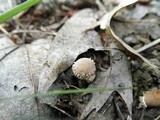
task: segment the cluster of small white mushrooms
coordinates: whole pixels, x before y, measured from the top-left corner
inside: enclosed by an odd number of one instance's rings
[[[95,62],[90,58],[81,58],[79,59],[75,62],[74,63],[72,66],[72,70],[74,74],[77,78],[82,80],[86,80],[86,82],[90,83],[94,80],[96,76],[95,71],[96,73],[96,69]]]

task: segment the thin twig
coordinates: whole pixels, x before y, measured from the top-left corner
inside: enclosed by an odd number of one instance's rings
[[[153,120],[160,120],[160,115],[159,115]]]
[[[13,49],[7,53],[2,57],[0,58],[0,62],[1,61],[5,58],[10,54],[19,48],[21,47],[19,46]]]
[[[117,17],[115,17],[112,19],[119,22],[128,23],[155,23],[159,24],[160,22],[160,21],[159,21],[155,19],[151,19],[137,20],[130,20],[132,19],[129,20]]]
[[[141,52],[145,51],[145,50],[150,48],[160,43],[160,38],[156,40],[155,40],[152,42],[136,50],[137,52]]]
[[[98,5],[99,9],[105,12],[107,12],[106,8],[105,7],[101,2],[100,0],[96,0],[96,4]]]
[[[144,118],[144,114],[146,109],[147,108],[143,107],[140,117],[140,119],[138,120],[143,120]]]
[[[115,98],[113,98],[113,100],[115,107],[117,111],[117,113],[120,119],[123,120],[124,120],[124,117],[121,110],[120,109],[117,103],[116,102]]]
[[[14,42],[16,44],[21,44],[20,40],[21,42],[21,40],[18,35],[15,35],[10,33],[5,29],[4,28],[1,24],[0,26],[0,31],[1,31],[8,37],[13,41],[11,42]]]
[[[55,35],[56,37],[57,33],[53,31],[51,32],[47,32],[36,30],[14,30],[16,31],[11,32],[15,34],[18,33],[38,33],[51,35]]]
[[[52,107],[59,111],[67,116],[71,118],[71,120],[75,120],[76,119],[69,114],[63,110],[55,106],[50,106]]]
[[[27,53],[28,60],[29,64],[28,62],[28,68],[30,76],[29,82],[30,80],[33,90],[33,91],[36,95],[37,91],[33,78],[33,69],[30,58],[29,52],[27,47],[25,46]],[[34,98],[36,103],[38,116],[40,115],[40,108],[39,103],[37,97]]]
[[[4,28],[1,24],[0,26],[0,31],[1,31],[7,36],[10,38],[12,38],[11,34],[5,29]]]
[[[52,29],[50,30],[56,29],[60,27],[68,20],[68,16],[64,16],[66,17],[62,18],[62,20],[61,20],[57,23],[55,23],[46,27],[44,27],[42,28],[48,29]]]
[[[69,87],[69,86],[65,80],[63,78],[63,81],[67,87],[68,89]]]

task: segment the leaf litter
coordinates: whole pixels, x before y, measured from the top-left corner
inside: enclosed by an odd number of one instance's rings
[[[18,64],[14,64],[15,59],[9,63],[14,66],[22,65],[22,69],[24,64],[22,57],[28,61],[29,66],[26,67],[27,72],[24,71],[19,68],[14,72],[20,71],[28,77],[25,77],[27,83],[24,82],[25,86],[21,87],[20,92],[27,89],[29,93],[35,92],[44,93],[52,90],[59,89],[67,89],[90,88],[94,87],[101,88],[111,88],[128,87],[132,88],[132,81],[129,64],[126,56],[123,51],[124,49],[139,57],[149,65],[154,68],[158,67],[152,64],[148,60],[143,57],[137,52],[125,43],[115,34],[110,26],[112,17],[122,8],[134,3],[138,0],[133,0],[129,1],[123,0],[120,4],[111,11],[106,13],[97,23],[97,19],[99,19],[99,12],[95,10],[91,9],[85,9],[79,12],[67,21],[61,28],[52,42],[47,42],[47,49],[41,44],[37,44],[37,50],[36,48],[29,50],[30,46],[29,44],[24,54],[19,56],[15,54],[21,61],[17,60]],[[85,119],[83,118],[90,119],[94,116],[94,118],[101,118],[106,119],[110,117],[115,119],[118,117],[115,115],[107,116],[105,111],[110,110],[105,108],[107,102],[108,106],[116,106],[117,113],[120,118],[124,118],[131,119],[132,111],[133,93],[132,89],[129,89],[121,91],[116,91],[118,97],[114,95],[114,91],[100,92],[88,94],[76,95],[72,95],[53,96],[42,98],[40,97],[35,103],[31,100],[33,104],[37,106],[36,108],[41,110],[37,111],[41,113],[42,108],[48,109],[45,113],[51,113],[53,110],[53,108],[61,112],[62,118],[64,112],[70,119],[78,119],[76,118]],[[97,71],[97,75],[95,81],[92,83],[90,85],[74,77],[71,70],[73,62],[83,57],[88,57],[93,59],[96,63]],[[115,42],[110,44],[109,48],[103,47],[102,41],[96,29],[89,29],[96,27],[93,25],[100,25],[100,29],[101,28],[105,29],[105,37],[110,39]],[[8,59],[12,60],[13,56],[8,56],[3,59],[3,64]],[[122,107],[120,107],[119,102],[115,103],[115,98],[119,98],[123,107]],[[14,78],[19,82],[23,77],[21,78],[22,75],[17,74],[18,78]],[[20,50],[26,48],[25,44],[19,48]],[[12,87],[16,90],[19,88],[17,84],[16,86]],[[6,75],[8,74],[1,71],[2,76]],[[17,106],[18,112],[26,109],[19,109]],[[12,75],[17,75],[11,72],[11,76],[13,79]],[[11,102],[11,108],[15,108],[14,107]],[[12,52],[17,54],[17,50]],[[16,101],[18,105],[20,105],[19,101]],[[9,69],[12,71],[12,68],[6,67]],[[125,107],[125,113],[122,108]],[[3,81],[8,78],[4,77]],[[4,50],[0,51],[4,54]],[[9,106],[6,110],[10,110]],[[34,49],[37,52],[33,53]],[[18,113],[17,118],[20,118]],[[27,105],[30,107],[31,103]],[[31,110],[27,112],[30,114]],[[36,112],[34,113],[40,115],[40,114]],[[4,115],[6,114],[3,109]],[[52,116],[56,119],[55,115]],[[33,55],[36,58],[32,58]],[[39,106],[40,103],[43,106]],[[35,115],[30,115],[33,117]],[[51,119],[52,117],[47,118]]]
[[[66,22],[66,23],[62,28],[58,34],[53,42],[56,47],[51,47],[51,54],[49,54],[49,60],[46,62],[49,62],[45,65],[48,67],[48,65],[50,70],[45,70],[45,74],[47,75],[47,78],[44,79],[44,74],[42,74],[42,78],[40,78],[39,90],[40,92],[43,91],[43,92],[48,91],[52,84],[53,84],[53,87],[58,85],[54,85],[53,82],[55,81],[58,76],[58,75],[60,73],[73,64],[73,63],[78,55],[79,54],[84,52],[91,48],[94,48],[94,47],[89,47],[81,52],[79,52],[81,47],[80,48],[80,44],[77,44],[79,45],[79,49],[77,54],[74,56],[72,56],[76,53],[75,49],[73,54],[72,52],[74,51],[68,51],[71,50],[67,48],[67,49],[65,48],[68,43],[70,44],[72,43],[72,36],[71,35],[75,36],[77,33],[79,33],[79,36],[76,36],[81,38],[80,35],[80,34],[84,34],[82,33],[87,30],[88,27],[96,22],[97,21],[93,20],[92,24],[91,21],[87,23],[91,23],[89,25],[85,25],[85,27],[84,28],[82,23],[81,27],[82,25],[82,28],[78,28],[80,29],[79,31],[76,27],[76,32],[74,31],[72,31],[72,29],[74,30],[75,25],[76,24],[71,21],[72,20],[75,22],[75,20],[73,20],[74,17],[76,18],[76,21],[80,21],[78,19],[78,13],[77,16],[72,17],[70,21],[71,22]],[[131,104],[133,100],[132,99],[132,90],[128,90],[130,91],[124,92],[123,94],[119,93],[125,98],[123,98],[126,102],[128,107],[131,115]],[[71,38],[65,44],[65,46],[61,47],[63,51],[66,51],[65,55],[70,57],[68,58],[73,60],[66,60],[67,59],[64,55],[64,52],[62,52],[63,54],[61,55],[60,56],[61,51],[57,52],[59,51],[52,50],[52,48],[54,49],[58,47],[59,46],[55,43],[58,41],[59,43],[59,40],[63,40],[62,42],[66,42],[63,39],[66,38],[64,39]],[[132,86],[131,81],[131,77],[127,77],[126,75],[126,78],[130,78],[125,80],[122,77],[121,80],[118,80],[122,82],[124,86],[122,87]],[[102,95],[100,100],[102,102],[98,102],[102,105],[97,109],[99,109],[104,105],[100,103],[105,103],[108,98],[113,91],[107,95]],[[91,110],[87,110],[88,114],[87,115],[83,115],[84,113],[86,114],[86,110],[84,110],[85,112],[83,113],[81,117],[82,119],[88,115],[94,108],[98,108],[96,107],[90,108],[90,105],[93,106],[95,103],[90,102],[92,103],[90,104],[89,103],[86,109],[90,109]],[[42,100],[43,102],[53,104],[54,105],[56,103],[51,102],[52,98],[49,100]],[[65,31],[67,24],[71,23],[73,23],[71,25],[68,25],[70,28],[68,31],[70,32],[68,33]],[[58,52],[60,57],[56,63],[55,61],[55,57]],[[121,84],[117,82],[114,83],[115,85],[115,87],[117,87]],[[73,37],[73,39],[75,42],[77,38],[77,43],[76,44],[78,43],[79,38],[78,38]],[[110,86],[114,86],[112,82],[113,81],[112,79],[114,78],[110,78],[111,80]],[[103,85],[99,87],[105,88],[106,87],[105,84],[101,84]],[[83,16],[79,12],[81,21],[83,21],[81,17]],[[128,96],[130,96],[129,98],[131,99],[128,104]],[[97,95],[94,99],[94,94],[93,96],[93,100],[94,102],[96,97],[97,99]],[[61,63],[62,60],[63,66],[60,65]],[[129,82],[123,82],[126,81],[127,80],[131,82],[127,83]],[[96,47],[103,47],[101,46],[95,46],[96,49]],[[85,37],[83,37],[83,40],[84,42]],[[73,24],[73,28],[70,26]],[[46,71],[49,71],[49,73],[46,73]],[[106,84],[110,85],[109,84],[108,81]],[[101,40],[96,39],[100,42]],[[68,63],[67,65],[67,62],[71,62],[72,63]],[[101,100],[103,97],[104,99],[105,100]],[[111,18],[114,14],[110,17],[111,20]],[[63,44],[61,43],[60,45],[63,45],[64,43]],[[83,47],[84,50],[84,45],[82,45]],[[61,37],[61,36],[65,36],[65,37]],[[107,23],[110,24],[110,23],[111,22]],[[91,37],[90,40],[92,40]],[[58,73],[57,72],[57,71],[60,72]],[[127,75],[131,76],[128,74],[127,74]],[[63,35],[64,34],[65,32],[65,35]],[[79,40],[81,40],[82,42],[82,39]],[[57,68],[59,69],[58,71]],[[55,71],[52,70],[54,70],[55,68]],[[125,84],[128,83],[127,85]],[[122,7],[124,7],[123,5]],[[60,39],[59,37],[60,35]],[[87,41],[89,41],[88,39]],[[74,47],[76,46],[72,46]],[[58,65],[58,67],[56,66]],[[48,76],[49,74],[49,78]],[[110,76],[109,74],[108,76]],[[122,81],[123,79],[124,81]],[[86,14],[86,11],[85,12]],[[86,21],[86,18],[85,19]],[[62,31],[62,34],[61,33]],[[86,46],[86,43],[85,44]],[[73,45],[75,44],[72,44]],[[64,49],[66,50],[63,50]],[[54,51],[56,52],[53,52]],[[66,61],[63,61],[64,60]],[[50,77],[51,76],[53,77]]]

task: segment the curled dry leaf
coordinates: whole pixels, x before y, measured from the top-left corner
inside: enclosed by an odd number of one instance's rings
[[[97,33],[93,30],[86,32],[84,32],[90,25],[95,23],[96,21],[95,11],[90,9],[86,9],[81,11],[75,15],[65,23],[65,24],[60,30],[55,38],[51,44],[51,48],[49,50],[47,60],[45,64],[44,65],[44,70],[40,76],[39,88],[39,92],[47,92],[53,83],[57,78],[59,74],[65,70],[70,66],[72,65],[78,55],[88,50],[88,49],[98,47],[102,47],[102,44],[100,39]]]
[[[110,22],[112,17],[119,11],[123,8],[134,3],[138,1],[139,0],[128,0],[130,1],[126,0],[122,0],[117,7],[116,7],[108,13],[106,13],[98,23],[99,24],[101,29],[106,29],[108,26],[110,29]]]
[[[48,92],[50,88],[55,89],[53,88],[57,89],[55,84],[54,83],[60,74],[63,72],[73,64],[79,54],[85,52],[89,49],[98,47],[102,47],[102,44],[99,36],[97,32],[93,30],[92,30],[85,32],[90,25],[95,23],[96,21],[96,11],[95,11],[91,9],[84,9],[76,14],[66,22],[64,26],[60,29],[57,35],[51,44],[51,48],[49,49],[48,56],[46,59],[46,62],[43,67],[44,69],[40,76],[39,81],[39,85],[38,92],[44,92],[42,93]],[[41,102],[52,105],[55,105],[53,99],[48,97],[49,98],[40,98]],[[57,88],[60,89],[62,88]]]
[[[122,0],[120,4],[111,11],[110,12],[105,14],[93,27],[92,25],[92,28],[98,26],[99,24],[101,29],[106,29],[106,32],[108,36],[110,36],[111,39],[117,44],[118,48],[125,49],[129,52],[133,54],[134,55],[138,56],[140,58],[149,65],[155,69],[159,68],[157,66],[153,64],[141,55],[135,50],[127,44],[120,38],[117,36],[111,28],[110,26],[112,17],[120,10],[125,7],[132,4],[137,2],[139,0]]]
[[[97,19],[93,16],[96,15],[97,17],[96,11],[94,11],[90,9],[86,9],[81,11],[75,15],[65,23],[65,24],[60,30],[55,38],[51,44],[51,47],[49,51],[46,63],[44,65],[44,69],[39,79],[40,80],[39,84],[39,88],[38,91],[41,92],[47,92],[51,87],[55,88],[56,86],[54,83],[60,73],[61,73],[73,64],[78,55],[86,51],[91,48],[95,49],[95,48],[99,47],[103,48],[100,38],[97,32],[93,30],[85,32],[90,26],[97,23]],[[117,61],[113,61],[113,66],[107,72],[100,73],[96,81],[100,81],[101,78],[101,80],[96,87],[104,87],[102,88],[109,87],[107,88],[114,87],[119,87],[119,85],[125,87],[131,87],[132,85],[132,81],[127,62],[125,55],[122,55],[123,57],[120,56],[121,62]],[[99,93],[95,93],[92,98],[88,105],[85,108],[81,116],[81,119],[85,118],[94,108],[97,111],[101,108],[108,98],[113,91],[109,91],[111,92]],[[128,108],[129,113],[131,114],[131,105],[133,100],[132,97],[132,90],[124,90],[126,91],[121,91],[120,94],[126,103]],[[51,105],[55,105],[53,99],[46,99],[40,98],[41,102]],[[118,51],[113,51],[112,55],[116,57],[118,57],[115,55],[121,55],[116,52]],[[108,26],[110,26],[110,21],[113,15],[110,12],[110,17],[108,23],[107,21]],[[120,9],[120,7],[124,7],[121,2],[121,4],[118,8]],[[117,72],[117,66],[119,66],[119,72]],[[121,68],[125,68],[123,72],[123,76]],[[114,36],[110,33],[111,37],[114,38]],[[113,10],[116,12],[117,8]],[[109,27],[109,32],[111,28]]]

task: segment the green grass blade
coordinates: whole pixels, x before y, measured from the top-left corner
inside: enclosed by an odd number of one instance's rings
[[[76,89],[62,90],[56,90],[51,93],[54,95],[69,94],[75,94],[86,93],[101,92],[108,91],[112,91],[117,90],[118,92],[118,90],[122,91],[120,90],[133,89],[130,87],[126,88],[89,88],[85,89],[87,88],[83,89]]]
[[[35,5],[41,2],[41,0],[27,0],[27,1],[19,5],[8,11],[4,13],[0,14],[0,23],[2,23],[11,18],[17,14],[33,6],[34,5]]]
[[[4,101],[12,100],[17,99],[31,98],[34,97],[42,97],[53,96],[60,95],[69,94],[73,94],[88,93],[98,92],[111,91],[121,91],[131,89],[137,89],[136,87],[132,88],[133,87],[127,87],[123,88],[89,88],[85,89],[87,88],[81,89],[74,89],[62,90],[58,90],[50,91],[46,93],[36,93],[24,95],[20,95],[7,97],[1,97],[0,99],[0,103]]]

